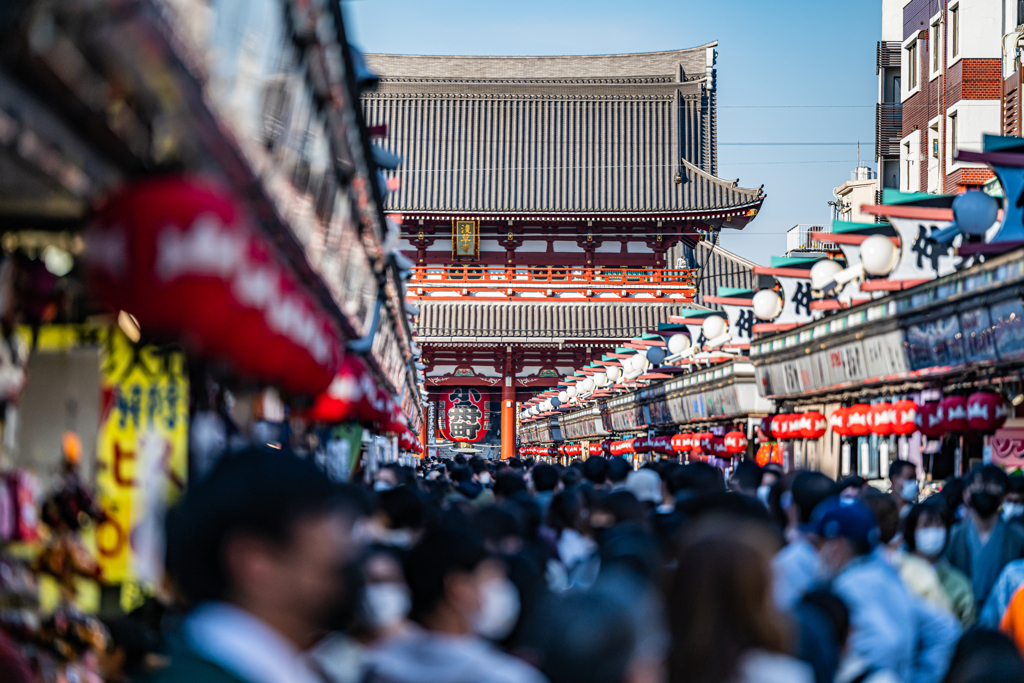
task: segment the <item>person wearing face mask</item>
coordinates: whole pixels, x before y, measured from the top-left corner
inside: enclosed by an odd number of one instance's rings
[[[1024,526],[1024,476],[1018,473],[1008,477],[1008,486],[1007,493],[1004,499],[1002,510],[1003,519],[1008,523]]]
[[[404,559],[404,571],[411,597],[411,615],[413,622],[405,633],[384,642],[369,653],[366,683],[541,683],[545,680],[539,672],[521,660],[503,653],[492,644],[510,634],[519,617],[519,595],[513,583],[507,578],[503,564],[489,554],[483,544],[472,532],[470,520],[460,519],[457,529],[453,523],[428,531]]]
[[[786,537],[790,542],[775,555],[772,561],[773,591],[776,606],[782,611],[790,611],[795,607],[804,593],[811,589],[820,576],[819,556],[809,536],[813,529],[809,526],[813,512],[819,504],[834,493],[835,483],[827,476],[818,472],[800,472],[793,480],[791,490],[786,492],[780,504],[787,519]]]
[[[178,631],[170,635],[170,664],[148,680],[154,683],[323,683],[305,651],[328,633],[349,626],[358,606],[358,578],[351,574],[353,507],[344,493],[310,462],[283,451],[255,448],[221,458],[206,479],[191,485],[182,500],[167,519],[166,572],[191,608]]]
[[[897,459],[890,464],[889,473],[892,494],[899,508],[900,517],[905,516],[910,506],[916,502],[919,494],[919,487],[916,466],[909,461]]]
[[[890,670],[901,681],[937,683],[943,676],[961,630],[952,615],[931,606],[910,594],[893,566],[874,550],[878,542],[879,532],[873,513],[863,502],[832,497],[820,504],[815,510],[812,521],[818,540],[821,563],[833,591],[849,608],[852,629],[848,645],[849,652],[876,670]]]
[[[921,586],[918,590],[914,590],[915,582],[901,569],[901,575],[913,592],[927,600],[932,596],[931,603],[941,606],[945,603],[965,629],[973,625],[976,618],[976,607],[971,583],[965,574],[951,565],[942,555],[949,537],[949,527],[943,515],[943,508],[937,503],[913,504],[904,520],[904,529],[906,552],[933,567],[945,597],[944,601],[934,600],[934,594],[928,591],[928,586]]]
[[[1008,477],[1000,467],[993,465],[983,465],[972,470],[965,478],[964,501],[969,507],[969,515],[952,528],[947,548],[944,555],[952,565],[965,573],[971,580],[977,605],[984,605],[1002,569],[1011,561],[1024,558],[1024,528],[1019,525],[1008,525],[1001,519],[1000,506],[1007,491]]]

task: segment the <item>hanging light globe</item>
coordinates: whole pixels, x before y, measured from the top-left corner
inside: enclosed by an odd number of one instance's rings
[[[599,372],[592,376],[596,387],[605,387],[608,383],[608,378],[606,372]]]
[[[664,347],[652,346],[647,349],[645,356],[648,362],[654,365],[660,365],[665,359],[666,355]]]
[[[595,383],[593,379],[589,377],[582,382],[582,389],[583,393],[588,393],[592,392],[595,387]]]
[[[570,399],[577,397],[578,392],[577,388],[573,385],[566,388],[565,392]]]
[[[671,354],[676,355],[682,354],[690,348],[691,344],[690,338],[686,335],[682,334],[675,334],[670,337],[668,341],[668,347]]]
[[[899,258],[899,250],[889,237],[882,235],[871,235],[860,246],[859,253],[864,270],[867,274],[880,277],[887,276],[897,265]]]
[[[820,291],[834,280],[836,274],[842,271],[843,267],[839,262],[829,259],[817,261],[810,270],[811,289]]]
[[[954,198],[952,205],[955,223],[962,233],[969,236],[983,236],[996,222],[999,208],[995,199],[983,191],[968,191]]]
[[[606,373],[608,379],[612,382],[617,382],[622,376],[622,368],[618,366],[612,366],[607,368]]]
[[[724,334],[728,323],[726,318],[721,315],[711,315],[702,322],[702,331],[706,339],[710,340],[718,337]]]
[[[570,397],[567,391],[561,391],[558,395],[558,400],[563,404],[568,403]]]
[[[765,321],[770,321],[775,319],[781,314],[784,304],[782,298],[775,290],[769,289],[763,289],[756,292],[752,300],[753,311],[755,316],[760,320]]]

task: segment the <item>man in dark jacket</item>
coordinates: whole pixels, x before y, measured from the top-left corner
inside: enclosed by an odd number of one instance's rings
[[[1011,561],[1024,558],[1024,527],[1004,523],[1000,515],[1000,505],[1007,492],[1008,477],[1002,469],[993,465],[985,465],[971,471],[967,476],[964,500],[970,509],[969,515],[952,527],[945,555],[946,559],[954,566],[964,572],[971,580],[977,605],[984,604],[1003,567]]]
[[[326,633],[345,626],[356,605],[354,583],[345,577],[352,552],[351,531],[353,517],[340,490],[310,463],[280,451],[256,449],[223,458],[206,479],[193,486],[169,517],[167,527],[167,572],[191,607],[179,633],[172,635],[171,664],[152,679],[152,683],[322,683],[303,652]]]

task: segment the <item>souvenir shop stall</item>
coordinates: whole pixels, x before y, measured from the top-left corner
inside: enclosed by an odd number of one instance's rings
[[[159,595],[161,514],[190,481],[209,470],[217,453],[255,442],[307,454],[339,480],[366,475],[382,463],[419,456],[423,389],[413,319],[403,300],[412,264],[396,250],[398,227],[383,214],[389,188],[380,172],[402,161],[372,142],[382,132],[363,119],[358,95],[377,81],[348,44],[339,3],[280,0],[139,0],[127,12],[120,2],[57,3],[29,0],[0,8],[0,171],[5,179],[0,204],[0,418],[0,632],[23,648],[41,681],[96,680],[95,653],[105,642],[97,617],[126,612]]]

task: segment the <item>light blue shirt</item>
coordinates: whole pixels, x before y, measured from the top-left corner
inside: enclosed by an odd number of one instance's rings
[[[781,611],[788,612],[792,610],[807,591],[811,589],[821,578],[820,562],[817,551],[811,543],[801,536],[778,552],[772,561],[773,577],[773,595],[776,605]]]

